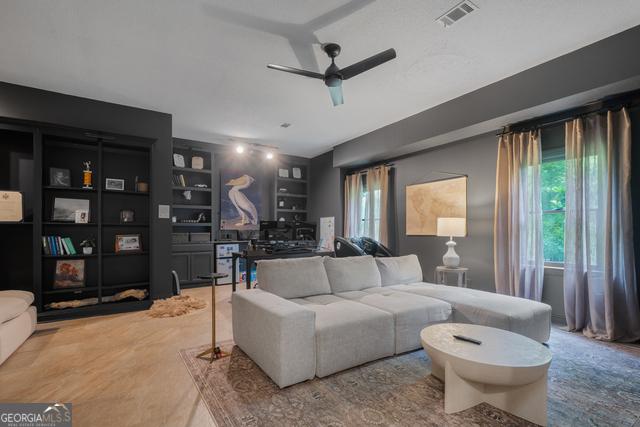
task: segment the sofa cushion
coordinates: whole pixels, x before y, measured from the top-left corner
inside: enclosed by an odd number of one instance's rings
[[[426,283],[417,283],[406,285],[395,285],[390,288],[418,295],[427,296],[449,302],[453,308],[453,321],[460,323],[469,323],[499,328],[520,334],[541,342],[545,342],[549,339],[551,323],[551,307],[546,304],[526,299],[514,297],[478,290]]]
[[[34,300],[34,295],[30,292],[18,290],[9,290],[5,291],[0,291],[0,324],[19,316],[27,310]]]
[[[325,267],[332,292],[335,293],[360,290],[366,288],[381,286],[381,281],[380,274],[373,257],[369,255],[363,256],[345,257],[339,258],[325,257],[324,262]]]
[[[321,257],[309,257],[303,258],[265,260],[257,261],[257,278],[260,289],[270,292],[284,298],[300,298],[314,295],[327,294],[332,293],[327,276]]]
[[[336,294],[336,296],[358,302],[388,312],[394,316],[395,334],[395,353],[397,354],[417,349],[422,347],[420,333],[423,328],[430,324],[450,321],[452,309],[449,303],[433,298],[405,293],[386,288],[375,287],[358,291],[352,291]]]
[[[320,295],[305,298],[291,300],[316,313],[315,323],[316,331],[316,376],[321,377],[371,361],[394,354],[394,322],[393,315],[382,310],[332,295]]]
[[[382,286],[386,286],[422,282],[423,275],[419,260],[415,254],[397,257],[379,257],[375,258],[381,277],[381,282]]]

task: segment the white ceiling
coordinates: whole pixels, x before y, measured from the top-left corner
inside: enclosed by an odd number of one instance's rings
[[[215,142],[244,140],[276,145],[285,153],[309,156],[320,154],[333,146],[629,28],[640,24],[640,2],[636,0],[473,0],[480,9],[444,30],[435,20],[458,0],[212,0],[206,1],[184,0],[1,0],[0,5],[0,80],[101,100],[173,113],[173,136]],[[305,68],[318,64],[322,72],[329,63],[318,42],[338,42],[343,50],[336,63],[342,67],[394,46],[399,58],[344,83],[345,105],[333,107],[323,82],[267,69],[267,62]],[[278,126],[285,121],[293,124],[287,130]]]

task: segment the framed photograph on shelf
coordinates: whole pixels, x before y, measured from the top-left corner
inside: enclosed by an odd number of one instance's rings
[[[115,235],[115,253],[126,252],[138,252],[142,251],[141,236],[140,234],[129,234],[125,235]]]
[[[49,185],[56,187],[71,187],[71,181],[70,170],[61,168],[49,167]]]
[[[176,153],[174,153],[173,156],[174,166],[182,168],[186,167],[185,166],[185,160],[183,155]]]
[[[75,211],[75,223],[88,223],[89,221],[89,214],[88,210],[82,209]]]
[[[191,160],[192,162],[192,168],[195,169],[202,170],[204,166],[204,161],[203,157],[197,156],[193,156]]]
[[[124,191],[125,187],[125,179],[106,178],[105,186],[105,190],[114,191]]]
[[[72,199],[55,197],[54,200],[52,216],[52,221],[63,222],[76,222],[76,211],[86,211],[87,222],[89,222],[90,204],[90,200],[86,199]]]
[[[135,221],[135,212],[131,209],[124,209],[120,211],[120,223],[131,223]]]
[[[53,284],[53,289],[81,288],[85,286],[85,260],[57,260],[56,265]]]

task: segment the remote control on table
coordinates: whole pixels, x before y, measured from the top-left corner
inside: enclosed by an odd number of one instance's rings
[[[454,338],[459,340],[472,343],[477,345],[481,345],[482,342],[473,338],[468,337],[461,335],[453,335]]]

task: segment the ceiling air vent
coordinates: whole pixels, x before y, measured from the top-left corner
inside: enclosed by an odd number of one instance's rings
[[[435,21],[442,23],[444,27],[450,26],[465,16],[479,8],[469,0],[464,0],[456,5],[441,16]]]

